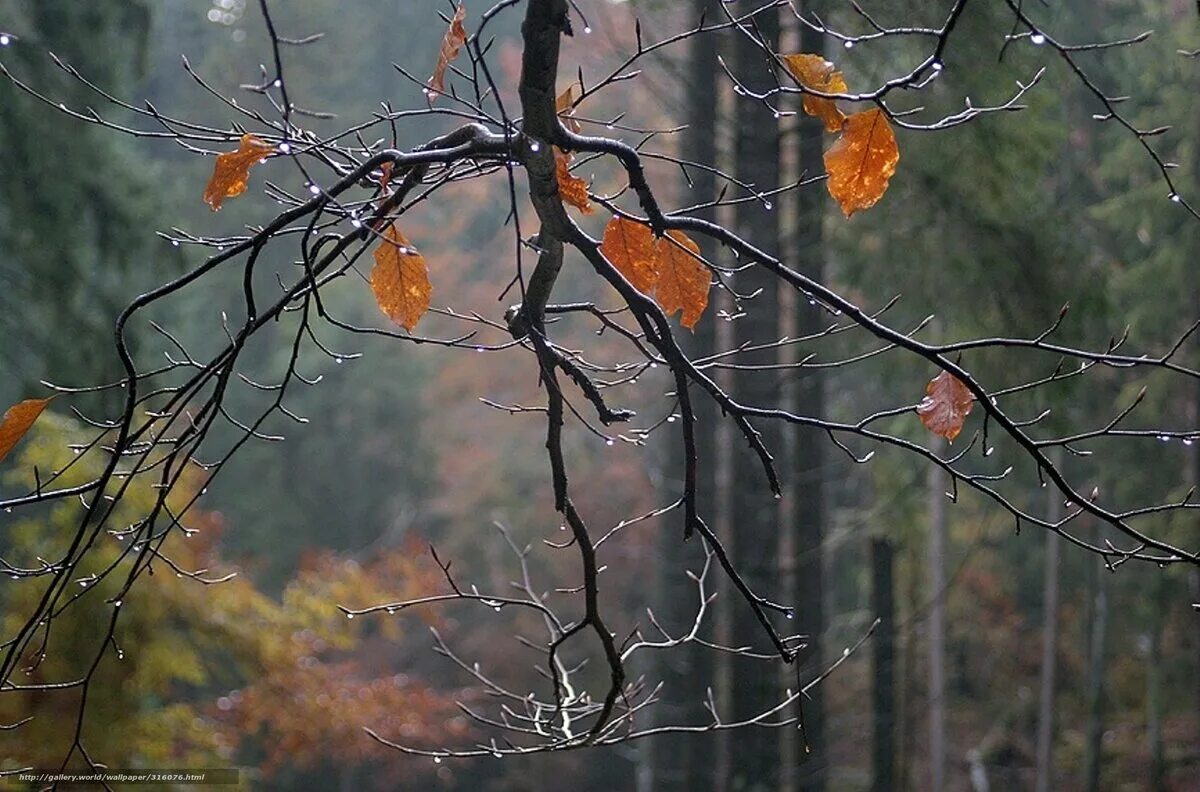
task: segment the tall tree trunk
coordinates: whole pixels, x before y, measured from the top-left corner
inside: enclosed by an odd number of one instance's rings
[[[945,788],[946,749],[945,738],[945,646],[944,603],[946,585],[945,576],[945,544],[947,529],[946,500],[946,480],[941,468],[930,466],[928,476],[929,518],[929,554],[930,610],[928,622],[929,637],[929,722],[930,792],[942,792]],[[932,450],[939,455],[945,447],[941,440],[935,440]]]
[[[792,489],[795,514],[790,524],[794,533],[793,588],[796,606],[797,630],[810,637],[802,659],[801,676],[805,681],[821,673],[823,663],[822,640],[826,625],[823,540],[826,509],[825,467],[827,439],[819,431],[806,427],[792,427],[795,479]],[[793,244],[789,245],[789,264],[817,281],[825,281],[823,231],[825,191],[814,186],[797,191]],[[804,703],[806,747],[800,739],[794,743],[797,788],[810,792],[824,790],[828,769],[828,758],[824,690],[819,684]],[[823,126],[818,119],[801,115],[798,139],[798,162],[800,174],[814,175],[823,172]],[[802,415],[821,416],[825,411],[824,379],[817,370],[808,370],[796,379],[789,371],[789,377],[794,382],[796,409]],[[795,332],[802,336],[818,333],[823,318],[820,310],[801,298],[795,308]],[[800,25],[800,52],[823,54],[826,38],[806,25]]]
[[[1053,758],[1052,752],[1055,732],[1054,709],[1056,665],[1056,654],[1058,635],[1059,565],[1060,538],[1053,532],[1047,531],[1045,537],[1045,559],[1043,605],[1043,639],[1038,723],[1036,792],[1050,792],[1055,788]],[[1054,488],[1048,488],[1047,520],[1055,521],[1061,519],[1061,494]],[[1061,469],[1062,459],[1061,448],[1056,448],[1051,461]]]
[[[745,444],[739,443],[733,507],[738,523],[733,539],[733,556],[750,586],[769,597],[779,597],[779,584],[777,568],[778,502],[772,497],[760,466]],[[760,104],[741,100],[736,110],[736,174],[760,193],[771,191],[776,185],[780,168],[778,121]],[[777,729],[749,728],[736,731],[732,738],[734,790],[777,790],[780,778]],[[732,283],[741,295],[759,295],[742,303],[747,314],[737,321],[738,342],[765,343],[777,338],[778,284],[763,268],[754,266],[737,274]],[[737,658],[732,715],[739,720],[757,717],[776,704],[782,692],[774,668],[760,660]],[[747,35],[735,36],[733,63],[739,78],[751,91],[766,91],[774,85],[773,63]],[[779,250],[778,212],[769,211],[763,202],[751,200],[737,206],[736,225],[739,232],[768,250]],[[775,403],[780,396],[774,372],[740,372],[735,395],[742,403],[760,406]],[[733,644],[770,650],[758,622],[743,608],[733,614]],[[780,28],[778,11],[773,9],[756,17],[756,31],[773,51],[778,49]],[[778,422],[758,421],[757,426],[771,450],[779,451],[782,437]],[[761,364],[775,362],[774,351],[739,358],[739,362]]]
[[[893,587],[893,550],[891,542],[885,538],[876,537],[871,544],[872,580],[872,609],[879,622],[873,642],[872,663],[873,685],[872,689],[873,707],[872,792],[891,792],[895,787],[895,726],[894,710],[895,704],[894,672],[895,638],[895,617]]]
[[[1149,789],[1153,792],[1164,792],[1168,789],[1162,729],[1163,708],[1162,695],[1162,641],[1165,616],[1172,604],[1168,595],[1167,581],[1164,574],[1153,574],[1150,595],[1151,603],[1149,623],[1150,631],[1146,671],[1147,727],[1147,740],[1151,766]]]
[[[1098,792],[1101,788],[1102,743],[1104,727],[1104,678],[1106,667],[1106,655],[1105,648],[1107,637],[1109,573],[1101,561],[1091,565],[1090,586],[1092,597],[1087,686],[1088,719],[1085,734],[1084,789],[1088,792]]]
[[[731,421],[714,419],[715,502],[713,508],[713,530],[727,549],[735,551],[734,521],[735,459],[731,451],[737,443],[737,431]],[[717,593],[715,620],[715,639],[720,646],[734,646],[734,623],[743,613],[743,606],[726,575],[718,570],[714,574],[713,590]],[[717,707],[723,718],[729,718],[734,711],[734,657],[726,651],[715,655],[714,690]],[[717,732],[712,785],[715,792],[729,792],[733,781],[733,731]],[[726,174],[736,169],[736,128],[726,122],[717,126],[717,165]],[[733,118],[736,114],[737,98],[727,81],[720,81],[716,96],[719,118]],[[731,322],[714,322],[715,347],[719,350],[733,349],[736,344],[735,330]],[[717,290],[714,308],[716,315],[732,315],[736,310],[728,290]],[[721,368],[714,375],[715,382],[726,393],[733,392],[733,371]],[[734,207],[725,205],[717,209],[718,222],[726,228],[735,227]]]
[[[1195,689],[1194,716],[1200,725],[1200,630],[1193,630],[1195,673]],[[1200,485],[1200,442],[1194,442],[1189,460],[1189,486]],[[1188,426],[1200,426],[1200,380],[1195,381],[1191,402],[1191,419]],[[1200,602],[1200,568],[1193,566],[1188,577],[1193,594],[1192,603]],[[1193,233],[1189,236],[1191,240],[1191,253],[1190,260],[1194,262],[1200,257],[1200,235]],[[1200,290],[1192,288],[1192,320],[1200,319]],[[1200,184],[1200,157],[1193,156],[1193,184]],[[1200,348],[1197,348],[1197,356],[1194,365],[1200,365]],[[1200,88],[1200,79],[1195,87]],[[1196,130],[1200,130],[1199,122]]]
[[[715,671],[713,652],[694,644],[661,653],[658,675],[665,685],[660,703],[652,712],[658,723],[700,725],[712,720],[704,705]],[[647,792],[712,789],[714,770],[714,733],[665,735],[652,740],[643,761],[650,769],[638,777]],[[717,163],[716,117],[717,37],[713,34],[692,37],[687,61],[685,107],[687,125],[683,145],[689,159],[705,163]],[[691,546],[683,546],[679,531],[668,528],[660,533],[660,607],[667,609],[664,621],[678,631],[691,625],[698,603],[695,585],[688,577],[674,573],[685,556],[696,571],[703,558],[698,540]],[[697,416],[697,456],[699,460],[698,508],[706,520],[712,520],[715,503],[716,410],[709,399],[698,399],[695,404]],[[676,496],[682,495],[683,450],[677,433],[667,437],[666,484]],[[704,169],[690,169],[687,174],[694,202],[703,203],[716,199],[717,189],[714,173]],[[682,340],[692,357],[710,354],[715,350],[714,322],[700,322],[693,336]],[[691,0],[694,17],[714,17],[715,0]],[[702,253],[709,261],[715,252],[711,239],[696,237]],[[702,219],[716,220],[715,212],[710,207],[693,213]],[[715,620],[711,610],[704,626],[704,634],[711,634]]]
[[[898,789],[906,791],[911,788],[912,767],[916,753],[917,720],[918,716],[914,692],[917,687],[918,643],[911,627],[905,630],[901,658],[902,683],[899,692],[899,703],[898,742],[900,747],[898,761]],[[915,616],[923,607],[918,579],[918,570],[923,568],[920,553],[915,547],[907,547],[905,552],[903,601],[908,611],[904,621],[910,625],[914,622]]]

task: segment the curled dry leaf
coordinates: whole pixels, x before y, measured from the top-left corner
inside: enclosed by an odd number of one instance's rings
[[[370,283],[380,309],[391,319],[411,332],[429,307],[432,290],[425,260],[393,224],[383,232],[383,238],[373,255],[376,263],[371,272]]]
[[[466,16],[466,7],[460,3],[457,8],[448,28],[444,35],[434,71],[429,81],[429,87],[426,91],[426,96],[431,103],[438,94],[444,92],[445,73],[449,65],[458,55],[467,37],[463,22]]]
[[[579,209],[584,214],[591,214],[594,210],[588,197],[588,186],[584,180],[572,175],[569,169],[570,155],[555,147],[554,152],[556,163],[556,174],[560,196],[564,202]]]
[[[615,215],[606,226],[600,248],[601,254],[639,291],[648,296],[652,295],[659,276],[659,263],[656,250],[656,241],[650,228],[644,224]]]
[[[947,371],[943,371],[928,383],[925,397],[917,406],[916,410],[924,426],[930,431],[951,441],[956,438],[973,406],[973,395],[963,382]]]
[[[710,272],[701,260],[699,246],[681,231],[670,230],[665,237],[657,240],[656,246],[659,274],[655,295],[657,302],[668,316],[682,309],[681,323],[685,327],[693,330],[707,306],[711,280]]]
[[[556,112],[566,128],[578,135],[581,131],[581,126],[579,122],[574,116],[574,107],[577,91],[577,83],[573,83],[556,98]]]
[[[845,121],[841,135],[835,143],[824,155],[829,192],[838,201],[847,219],[856,211],[873,206],[883,195],[899,161],[899,152],[891,126],[883,112],[877,108],[849,116]]]
[[[41,399],[33,399],[25,400],[9,408],[0,421],[0,460],[1,462],[29,430],[45,408],[52,401],[53,397]]]
[[[824,93],[848,93],[848,87],[841,72],[837,70],[834,65],[819,55],[809,54],[784,55],[782,59],[787,69],[802,87]],[[827,132],[834,133],[840,131],[846,118],[834,100],[805,94],[802,102],[803,112],[822,120]]]
[[[275,150],[274,146],[250,134],[244,134],[240,140],[239,149],[234,152],[227,152],[217,156],[213,173],[206,187],[203,198],[213,211],[218,211],[224,199],[239,196],[247,189],[249,171],[252,166],[264,161],[265,157]]]

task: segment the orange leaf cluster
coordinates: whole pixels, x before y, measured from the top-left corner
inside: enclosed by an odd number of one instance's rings
[[[808,54],[783,55],[782,60],[790,73],[803,87],[824,93],[848,93],[848,88],[842,73],[820,55]],[[845,116],[837,106],[834,100],[805,94],[802,105],[805,112],[824,121],[826,132],[835,133],[841,130]]]
[[[647,225],[615,215],[606,227],[600,249],[607,260],[639,291],[654,298],[668,316],[682,310],[682,326],[693,330],[707,306],[711,280],[709,269],[703,264],[697,244],[680,231],[670,230],[665,237],[656,239]]]
[[[25,400],[9,408],[0,421],[0,461],[2,461],[28,431],[53,398]]]
[[[973,406],[973,395],[963,382],[947,371],[943,371],[927,384],[925,398],[917,405],[916,410],[924,426],[930,431],[951,441],[956,438]]]
[[[203,198],[213,211],[218,211],[224,199],[239,196],[247,189],[249,171],[251,167],[263,161],[267,155],[275,150],[274,146],[250,134],[243,134],[237,151],[223,153],[217,156],[213,173],[206,187]]]
[[[878,108],[845,116],[833,100],[805,94],[802,105],[804,112],[822,120],[827,132],[840,133],[840,137],[824,155],[829,192],[838,202],[845,216],[849,218],[857,211],[871,207],[884,195],[899,160],[899,153],[894,133],[886,115]],[[789,73],[805,88],[826,93],[847,93],[848,89],[842,73],[820,55],[802,53],[783,56],[782,60]]]
[[[431,103],[437,95],[444,92],[444,85],[445,73],[449,65],[458,55],[467,37],[463,22],[466,16],[466,7],[460,3],[457,8],[448,28],[444,35],[434,71],[429,81],[429,87],[426,91],[427,98]]]
[[[373,255],[376,263],[370,275],[370,283],[380,309],[391,319],[411,332],[429,307],[432,290],[425,259],[392,224],[383,233],[383,239]]]
[[[594,210],[588,197],[588,184],[582,179],[574,176],[570,173],[569,164],[572,156],[554,146],[557,182],[561,199],[566,203],[577,208],[584,214],[591,214]]]

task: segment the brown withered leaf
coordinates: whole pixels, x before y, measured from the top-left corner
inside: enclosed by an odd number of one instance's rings
[[[426,95],[429,102],[433,101],[437,95],[444,92],[445,73],[449,65],[458,55],[468,35],[463,24],[466,16],[466,8],[461,2],[457,8],[448,28],[444,35],[434,71],[429,81],[429,87],[426,91]]]
[[[832,64],[819,55],[809,54],[783,55],[783,61],[787,69],[800,85],[806,88],[824,93],[848,93],[848,87],[841,72]],[[834,100],[805,94],[802,103],[804,112],[823,121],[826,131],[832,133],[840,131],[846,118]]]
[[[429,280],[426,261],[393,224],[383,232],[383,238],[373,255],[376,262],[370,276],[370,283],[380,309],[391,319],[411,332],[429,307],[432,288]]]
[[[46,407],[54,397],[25,400],[9,408],[0,421],[0,462],[4,459],[28,431]]]
[[[587,184],[584,180],[574,176],[570,173],[569,166],[571,156],[554,146],[554,154],[556,162],[556,176],[561,199],[566,203],[577,208],[584,214],[591,214],[594,210],[588,197],[588,189]]]
[[[249,170],[275,150],[274,146],[250,134],[243,134],[237,151],[223,153],[217,156],[213,173],[206,187],[203,198],[213,211],[218,211],[224,199],[239,196],[247,190]]]
[[[824,155],[829,192],[838,201],[847,219],[856,211],[871,207],[882,197],[899,161],[899,153],[894,134],[886,117],[879,108],[850,115],[843,124],[841,136]]]
[[[679,230],[667,231],[667,236],[656,241],[656,258],[658,262],[658,277],[655,289],[655,300],[668,316],[682,309],[682,325],[693,330],[707,306],[711,280],[710,272],[700,259],[700,250],[696,243]]]
[[[390,161],[388,161],[381,164],[380,191],[381,194],[386,194],[393,173],[394,163]]]
[[[578,84],[573,82],[566,90],[556,98],[556,112],[566,128],[578,135],[581,131],[581,126],[579,122],[574,116],[574,104],[576,99]]]
[[[926,388],[926,397],[915,407],[921,421],[928,430],[951,441],[960,433],[966,418],[973,406],[973,395],[962,381],[947,371],[943,371],[929,382]]]
[[[659,263],[654,235],[647,225],[615,215],[606,226],[600,248],[605,257],[637,290],[648,296],[652,295],[659,276]]]

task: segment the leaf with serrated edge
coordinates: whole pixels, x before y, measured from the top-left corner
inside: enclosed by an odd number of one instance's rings
[[[855,211],[871,207],[882,197],[897,166],[899,154],[894,134],[886,117],[878,108],[851,115],[847,118],[840,137],[824,156],[830,194],[838,201],[846,217],[852,216]]]
[[[213,173],[206,187],[203,198],[213,211],[219,211],[224,199],[239,196],[247,190],[249,170],[252,166],[264,160],[266,156],[275,150],[274,146],[249,134],[244,134],[240,140],[238,151],[223,153],[217,156]]]
[[[800,85],[806,88],[824,93],[848,93],[848,88],[841,72],[837,70],[834,65],[819,55],[808,54],[783,55],[783,61],[787,69]],[[839,132],[846,118],[834,100],[805,94],[802,102],[803,112],[822,120],[828,133]]]
[[[943,371],[928,383],[925,398],[917,405],[916,410],[924,426],[930,431],[951,441],[956,438],[973,406],[973,395],[963,382],[947,371]]]
[[[25,400],[9,408],[0,421],[0,462],[4,459],[28,431],[46,407],[54,397]]]
[[[600,248],[602,254],[637,290],[648,296],[652,294],[659,275],[659,263],[656,250],[656,241],[650,228],[645,224],[615,215],[606,226]]]
[[[373,255],[376,262],[370,277],[370,283],[380,309],[391,319],[411,332],[429,307],[432,290],[425,260],[393,224],[383,234],[383,238]]]
[[[656,253],[659,274],[655,289],[655,297],[658,304],[668,316],[682,309],[681,322],[685,328],[693,329],[707,306],[711,280],[710,270],[701,262],[699,246],[681,231],[673,230],[667,232],[667,236],[656,241]]]
[[[460,3],[457,7],[449,26],[444,35],[434,71],[429,81],[429,87],[426,91],[426,96],[431,103],[438,94],[444,93],[445,73],[450,64],[458,55],[467,37],[466,31],[463,23],[466,16],[466,7]]]

